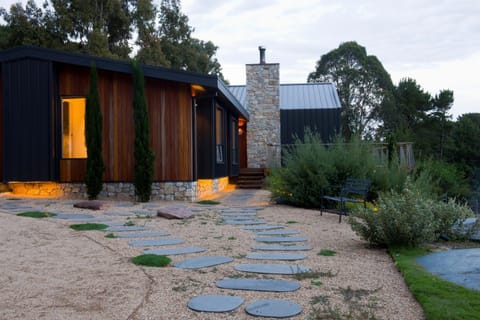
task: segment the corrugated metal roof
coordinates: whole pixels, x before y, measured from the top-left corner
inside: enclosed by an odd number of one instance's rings
[[[337,91],[334,83],[323,83],[288,84],[280,84],[280,110],[297,109],[325,109],[340,108],[341,106]],[[240,103],[247,108],[246,86],[229,86],[228,88]]]

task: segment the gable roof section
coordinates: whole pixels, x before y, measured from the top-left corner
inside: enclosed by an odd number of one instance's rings
[[[132,73],[132,68],[130,62],[126,61],[97,57],[79,53],[62,51],[31,46],[23,46],[0,51],[0,62],[5,62],[30,58],[86,67],[89,67],[93,61],[98,69],[130,74]],[[248,113],[244,107],[228,89],[228,87],[216,76],[207,75],[203,74],[148,65],[143,65],[144,76],[151,78],[191,84],[197,84],[214,91],[220,99],[236,111],[247,120],[249,119]]]
[[[291,84],[280,84],[280,110],[305,109],[330,109],[341,108],[340,102],[336,88],[333,83],[325,82],[321,83]],[[247,108],[246,85],[241,86],[229,86],[229,88],[232,93],[243,106]]]

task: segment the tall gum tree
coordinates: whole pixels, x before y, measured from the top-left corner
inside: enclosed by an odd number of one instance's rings
[[[372,137],[381,122],[379,116],[380,110],[384,104],[392,103],[392,96],[393,84],[390,76],[376,57],[371,55],[367,55],[366,49],[362,46],[353,41],[343,43],[337,48],[322,56],[317,63],[315,71],[309,74],[307,82],[333,82],[337,88],[342,107],[342,133],[348,139],[353,135],[360,135],[364,137]]]

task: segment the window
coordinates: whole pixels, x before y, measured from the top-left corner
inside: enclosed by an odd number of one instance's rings
[[[85,122],[86,100],[85,98],[66,98],[62,100],[62,158],[87,158],[87,152],[85,138]]]
[[[215,129],[216,150],[216,162],[219,163],[224,163],[224,110],[218,107],[216,109],[215,119],[216,127],[215,125],[216,131]]]
[[[232,120],[231,125],[231,136],[232,156],[232,164],[238,164],[238,129],[237,122],[236,120]]]

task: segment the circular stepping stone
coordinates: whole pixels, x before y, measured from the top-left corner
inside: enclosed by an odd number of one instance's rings
[[[252,216],[223,216],[222,214],[222,219],[227,220],[237,221],[240,220],[252,220],[255,218]]]
[[[131,216],[134,214],[130,212],[103,212],[104,215],[115,216]]]
[[[262,225],[258,225],[241,227],[241,229],[246,230],[266,230],[277,229],[281,229],[285,227],[283,226],[275,225],[271,225],[266,224]]]
[[[232,225],[261,225],[266,223],[265,221],[251,220],[228,220],[223,222],[225,223],[223,224]]]
[[[89,219],[96,218],[92,215],[88,214],[71,214],[59,213],[53,218],[60,219],[69,219],[76,220],[85,219]]]
[[[150,227],[138,226],[120,226],[116,227],[110,227],[106,229],[105,230],[105,231],[110,232],[119,232],[138,231],[142,231],[151,229]]]
[[[238,271],[266,274],[277,274],[290,275],[300,273],[307,272],[311,269],[305,266],[299,265],[277,264],[241,264],[234,267]]]
[[[131,212],[136,215],[154,216],[158,215],[157,214],[155,211],[145,210],[132,210]]]
[[[302,309],[300,305],[294,302],[288,300],[276,299],[267,299],[263,300],[257,300],[249,304],[244,310],[249,314],[255,316],[264,317],[279,318],[283,318],[292,317],[301,313]]]
[[[229,257],[221,256],[201,256],[203,257],[199,257],[185,260],[177,262],[173,265],[176,267],[186,269],[195,269],[207,267],[228,263],[233,261],[233,259]]]
[[[192,298],[187,304],[189,308],[195,311],[204,312],[228,312],[236,309],[244,302],[243,298],[237,296],[219,295],[205,295]]]
[[[194,253],[202,252],[206,251],[206,249],[199,247],[182,247],[180,248],[161,249],[157,250],[146,250],[145,249],[144,254],[148,254],[165,255],[165,256],[172,255],[176,255]]]
[[[259,231],[254,234],[259,235],[290,235],[297,234],[300,232],[296,230],[285,230],[287,229],[281,230],[281,229],[279,230],[275,230]]]
[[[98,218],[80,219],[73,219],[71,220],[75,220],[76,224],[77,222],[86,223],[94,223],[101,222],[99,223],[108,222],[113,222],[108,218],[104,218],[98,217]],[[121,225],[124,225],[124,222],[121,222]],[[106,223],[104,223],[108,225],[110,224]]]
[[[122,238],[136,238],[153,237],[168,236],[171,234],[164,232],[153,232],[149,233],[136,233],[124,234],[126,233],[116,235],[117,237]]]
[[[111,221],[109,220],[107,221],[102,222],[102,224],[106,224],[106,225],[111,227],[114,226],[123,226],[124,224],[124,222]]]
[[[257,237],[254,239],[258,242],[274,243],[275,242],[304,242],[308,240],[307,238],[301,237]]]
[[[261,260],[274,260],[287,261],[302,260],[307,258],[307,255],[303,254],[280,253],[279,253],[249,253],[251,254],[247,254],[246,258],[250,259]]]
[[[127,244],[134,247],[151,246],[159,246],[168,245],[179,244],[184,243],[184,240],[180,239],[169,238],[165,239],[158,239],[138,240],[131,241]]]
[[[294,291],[300,288],[300,283],[286,280],[272,279],[263,279],[241,278],[232,279],[227,277],[226,279],[220,280],[216,282],[216,286],[223,289],[242,290],[260,291],[275,292],[289,292]]]
[[[293,245],[295,246],[277,245],[262,245],[260,246],[254,246],[250,247],[254,250],[269,251],[305,251],[310,250],[313,248],[310,246],[299,246]]]

